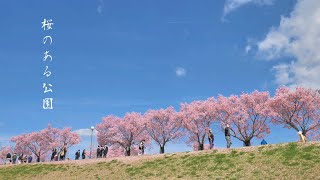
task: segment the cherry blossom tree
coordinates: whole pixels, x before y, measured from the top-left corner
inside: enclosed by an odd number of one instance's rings
[[[250,146],[252,138],[263,138],[265,135],[270,133],[268,122],[271,112],[268,103],[270,98],[268,92],[263,92],[255,91],[250,94],[244,93],[240,95],[240,97],[233,95],[229,97],[220,96],[218,97],[219,111],[219,119],[221,122],[222,127],[229,123],[230,126],[232,136],[243,142],[245,146]]]
[[[57,128],[53,128],[50,123],[49,125],[48,123],[48,127],[44,129],[40,130],[41,139],[43,139],[43,141],[47,142],[48,148],[50,149],[54,148],[59,147],[60,141],[59,143],[60,135],[61,130]]]
[[[292,128],[297,131],[301,131],[303,135],[308,137],[309,133],[315,135],[312,137],[316,137],[315,133],[320,127],[320,95],[317,90],[309,89],[301,87],[298,87],[294,90],[292,90],[287,87],[282,87],[277,89],[275,95],[270,102],[270,105],[273,111],[272,116],[272,122],[275,124],[283,125],[283,127],[290,129]]]
[[[216,105],[217,107],[216,101],[213,97],[203,101],[194,101],[189,104],[187,103],[182,103],[180,106],[180,111],[179,115],[182,119],[182,123],[184,128],[187,132],[189,137],[188,144],[192,144],[197,141],[199,150],[203,150],[204,149],[204,145],[205,137],[213,122],[216,120],[217,112]]]
[[[97,125],[97,132],[98,130],[97,136],[99,144],[105,144],[112,145],[116,147],[125,149],[125,155],[130,157],[131,153],[131,149],[135,146],[133,145],[138,145],[140,141],[145,140],[147,144],[149,141],[149,137],[148,137],[144,127],[142,116],[140,113],[132,112],[130,113],[126,113],[124,117],[120,118],[115,116],[108,116],[104,118],[101,123]]]
[[[60,130],[59,135],[59,146],[61,149],[64,145],[65,146],[68,148],[70,148],[72,146],[80,143],[81,139],[78,133],[74,132],[73,132],[71,127],[67,127]]]
[[[16,144],[13,149],[14,152],[20,155],[20,154],[27,155],[31,155],[32,153],[28,147],[26,146],[21,145],[21,142],[20,144]]]
[[[163,154],[165,151],[165,146],[168,142],[173,141],[179,138],[183,135],[182,130],[182,121],[177,114],[173,107],[168,107],[167,109],[153,110],[148,110],[144,115],[144,121],[146,129],[149,135],[160,147],[160,154]]]
[[[61,144],[65,145],[69,147],[80,142],[80,138],[79,135],[71,131],[71,128],[66,128],[62,130],[58,129],[59,128],[54,128],[49,124],[47,128],[43,129],[38,132],[34,132],[26,134],[15,136],[11,138],[11,141],[15,143],[15,150],[20,151],[25,154],[33,153],[36,157],[37,158],[37,162],[44,161],[48,156],[52,148],[61,147]]]
[[[45,135],[41,132],[31,132],[33,133],[19,135],[17,136],[12,137],[11,141],[16,143],[16,146],[25,147],[26,147],[36,156],[37,160],[37,162],[40,162],[40,160],[44,160],[44,157],[47,156],[50,149],[50,143],[42,136]]]
[[[115,143],[113,138],[116,134],[116,130],[114,127],[114,125],[121,121],[121,118],[116,116],[110,115],[109,116],[102,118],[102,122],[96,126],[97,133],[97,137],[98,143],[102,145],[106,145],[110,146],[114,144]]]

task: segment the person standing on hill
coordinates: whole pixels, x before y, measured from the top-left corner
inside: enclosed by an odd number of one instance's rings
[[[60,155],[60,160],[64,160],[65,154],[64,148],[61,148]]]
[[[6,156],[6,161],[7,159],[6,163],[10,164],[11,162],[11,155],[9,151]]]
[[[22,164],[23,163],[23,159],[24,155],[22,152],[19,156],[18,160],[20,161],[18,162]]]
[[[67,148],[65,143],[63,148],[64,152],[63,160],[65,160],[67,153]]]
[[[75,160],[79,160],[80,156],[80,150],[78,150],[75,154]]]
[[[101,148],[100,150],[100,145],[98,145],[97,152],[97,158],[100,158]]]
[[[85,159],[86,157],[86,152],[85,148],[82,152],[82,159]]]
[[[211,129],[210,128],[208,135],[209,145],[211,146],[209,146],[211,150],[214,146],[214,136]]]
[[[55,156],[57,153],[57,149],[55,148],[52,149],[51,161],[53,161],[55,157]]]
[[[230,129],[229,124],[226,124],[225,132],[225,136],[227,143],[227,148],[230,148],[232,143],[231,138]]]
[[[101,159],[103,157],[104,149],[102,145],[100,145],[100,155],[99,155]]]
[[[308,141],[307,140],[305,136],[303,135],[301,131],[297,131],[299,132],[297,133],[299,137],[299,141],[304,143]]]
[[[108,150],[108,146],[106,144],[103,149],[103,158],[106,158],[107,156]]]
[[[12,163],[15,164],[16,164],[17,156],[17,154],[15,152],[12,157]]]
[[[140,154],[139,152],[140,155],[144,155],[145,144],[144,146],[144,144],[145,140],[142,140],[139,145]]]
[[[27,160],[28,158],[26,154],[23,159],[23,163],[27,163]]]
[[[28,163],[31,163],[32,161],[32,155],[29,155],[28,158]]]

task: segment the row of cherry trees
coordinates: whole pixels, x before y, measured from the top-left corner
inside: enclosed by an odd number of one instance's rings
[[[11,140],[15,145],[14,147],[2,147],[0,153],[1,157],[5,157],[8,152],[14,152],[20,155],[20,154],[29,155],[33,154],[36,158],[38,162],[43,161],[48,158],[53,148],[62,149],[64,146],[68,148],[76,144],[80,143],[80,137],[77,133],[73,132],[71,128],[64,128],[62,129],[54,128],[49,124],[48,127],[39,131],[20,135],[12,137]]]
[[[191,144],[196,143],[199,150],[203,150],[208,130],[217,124],[222,128],[229,123],[231,130],[231,135],[235,138],[243,142],[245,146],[250,146],[252,138],[262,138],[269,134],[270,130],[269,126],[270,122],[275,124],[282,125],[283,127],[300,131],[310,139],[315,139],[319,138],[320,124],[320,95],[318,91],[299,87],[294,90],[284,87],[277,89],[274,97],[270,97],[269,92],[263,92],[255,91],[251,93],[243,93],[239,96],[233,95],[226,97],[221,95],[216,98],[212,97],[201,101],[194,101],[190,103],[181,103],[179,113],[172,107],[168,107],[167,109],[149,110],[143,115],[139,113],[135,112],[126,113],[124,117],[119,117],[111,115],[103,118],[101,123],[97,125],[97,135],[99,144],[107,144],[112,147],[118,149],[124,149],[125,155],[129,156],[132,149],[136,148],[141,140],[145,140],[147,144],[154,142],[160,147],[160,153],[164,153],[166,144],[171,141],[176,141],[184,136],[188,137],[187,143]]]
[[[195,145],[199,150],[203,150],[207,135],[209,129],[215,126],[222,129],[229,123],[231,130],[231,135],[235,138],[243,142],[246,146],[250,146],[252,138],[262,138],[271,132],[269,126],[271,122],[296,131],[300,131],[310,139],[320,139],[320,93],[317,91],[300,87],[293,90],[286,87],[277,88],[275,95],[271,98],[268,92],[263,92],[255,91],[251,93],[243,93],[239,96],[233,95],[226,97],[221,95],[216,98],[212,97],[206,100],[196,101],[189,103],[181,103],[180,108],[178,112],[172,107],[156,110],[149,110],[143,114],[135,112],[126,113],[124,117],[119,117],[111,115],[103,118],[101,123],[97,124],[97,137],[99,144],[103,145],[107,144],[110,150],[107,156],[120,156],[124,154],[128,156],[137,154],[140,141],[145,140],[146,147],[150,147],[149,145],[152,141],[158,145],[161,153],[165,153],[165,147],[168,142],[174,142],[180,140],[184,137],[187,137],[187,143],[191,145]],[[0,154],[2,158],[9,151],[19,154],[32,154],[36,157],[38,161],[46,159],[49,155],[52,148],[60,149],[65,145],[67,148],[80,142],[80,136],[69,128],[60,129],[49,126],[41,131],[15,136],[10,139],[16,145],[12,147],[4,147],[0,149]]]

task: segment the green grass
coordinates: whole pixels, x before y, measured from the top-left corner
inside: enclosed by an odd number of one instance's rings
[[[252,150],[247,152],[240,149],[234,149],[224,153],[215,150],[196,153],[185,153],[169,154],[156,158],[143,159],[125,163],[120,160],[105,161],[93,163],[75,164],[70,163],[66,164],[33,164],[10,166],[2,166],[0,169],[0,179],[53,179],[57,178],[70,179],[161,179],[315,179],[320,177],[320,143],[303,145],[296,143],[290,143],[286,145],[268,146],[257,147]]]

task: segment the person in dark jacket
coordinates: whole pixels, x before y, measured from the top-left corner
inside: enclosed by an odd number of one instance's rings
[[[100,155],[99,155],[101,159],[103,157],[103,153],[104,149],[102,145],[100,145]]]
[[[52,149],[51,161],[53,161],[55,156],[57,153],[57,149],[55,148]]]
[[[108,146],[106,144],[103,149],[103,158],[106,158],[107,156],[108,150]]]
[[[145,143],[144,145],[145,141],[146,140],[142,140],[139,145],[140,154],[139,152],[140,155],[144,155]]]
[[[85,148],[82,152],[82,159],[85,159],[86,157],[86,152]]]
[[[227,143],[227,148],[230,148],[232,143],[231,138],[230,129],[229,124],[226,124],[225,131],[225,136]]]
[[[209,130],[208,137],[210,150],[211,149],[214,147],[214,136],[212,132],[212,130]]]
[[[97,158],[100,158],[101,149],[99,144],[98,146],[97,151]]]
[[[80,150],[78,150],[75,154],[75,160],[79,160],[80,156]]]
[[[28,158],[28,163],[31,163],[33,158],[32,159],[32,155],[29,155]]]
[[[6,156],[7,162],[6,163],[10,164],[11,162],[11,156],[10,151],[9,154],[8,152]]]

